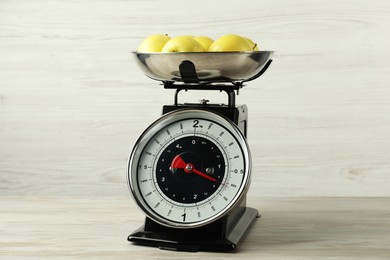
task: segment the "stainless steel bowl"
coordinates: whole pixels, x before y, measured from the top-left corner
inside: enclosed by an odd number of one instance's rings
[[[145,74],[152,79],[160,81],[183,81],[179,68],[183,61],[188,61],[192,62],[195,68],[196,75],[200,82],[237,82],[247,80],[257,75],[267,63],[273,55],[273,51],[252,51],[250,52],[187,52],[165,53],[146,53],[134,52],[138,64]]]

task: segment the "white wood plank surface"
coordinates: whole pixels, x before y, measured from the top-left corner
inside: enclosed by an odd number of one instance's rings
[[[132,145],[145,127],[159,117],[162,105],[173,103],[173,92],[165,90],[158,83],[144,76],[130,54],[145,36],[156,33],[207,35],[215,38],[226,33],[240,33],[258,41],[261,49],[276,51],[274,62],[267,73],[261,78],[249,83],[240,93],[236,101],[249,106],[249,142],[252,150],[254,166],[253,184],[262,196],[389,196],[390,130],[389,46],[390,4],[386,1],[293,1],[256,1],[249,5],[236,1],[200,1],[192,2],[172,1],[1,1],[0,6],[0,143],[1,194],[119,195],[127,193],[125,181],[126,161]],[[183,100],[196,101],[205,95],[214,102],[225,102],[223,94],[184,94]]]
[[[390,209],[382,206],[390,203],[389,198],[267,198],[251,202],[252,205],[260,210],[263,218],[258,219],[235,253],[177,252],[133,245],[125,241],[128,235],[143,224],[139,210],[129,210],[129,201],[123,197],[95,198],[57,197],[47,197],[32,197],[21,200],[20,197],[7,197],[7,200],[0,199],[0,213],[2,217],[0,224],[0,258],[9,259],[185,259],[349,259],[389,259],[390,253],[390,225],[388,221]]]
[[[389,259],[389,254],[390,138],[390,2],[383,0],[364,1],[360,0],[303,0],[217,1],[89,0],[62,1],[58,0],[1,0],[0,5],[0,258],[10,259],[73,258],[190,258],[227,258],[224,254],[187,254],[167,252],[130,246],[123,239],[141,223],[143,216],[129,196],[126,180],[127,158],[133,144],[144,129],[160,116],[162,105],[173,103],[173,93],[143,75],[131,55],[143,38],[153,33],[167,33],[171,35],[207,35],[215,38],[228,33],[242,34],[255,40],[262,50],[276,50],[273,64],[263,77],[247,84],[236,99],[238,104],[247,104],[249,111],[249,144],[252,152],[253,176],[247,204],[263,209],[264,218],[256,224],[236,258],[262,257],[266,259],[291,258],[301,259],[330,258],[336,259],[377,258]],[[224,93],[184,93],[181,97],[185,102],[206,98],[216,103],[225,102]]]

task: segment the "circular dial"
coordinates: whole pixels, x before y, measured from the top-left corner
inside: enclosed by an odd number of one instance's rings
[[[163,149],[156,166],[156,178],[157,184],[163,194],[174,202],[187,204],[198,203],[206,199],[218,189],[222,183],[225,172],[225,162],[221,150],[212,142],[202,136],[197,136],[191,135],[176,140]]]
[[[128,170],[129,184],[132,193],[138,204],[150,218],[163,225],[173,227],[198,227],[219,219],[240,202],[248,189],[250,170],[250,158],[249,151],[244,137],[236,126],[229,120],[212,112],[201,110],[186,109],[173,112],[164,116],[151,125],[141,136],[137,142],[130,157]]]

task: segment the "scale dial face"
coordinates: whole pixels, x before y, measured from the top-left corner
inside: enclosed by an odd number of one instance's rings
[[[249,184],[251,166],[249,150],[245,138],[234,123],[215,113],[203,110],[189,109],[183,109],[165,115],[148,127],[138,140],[130,156],[128,170],[128,181],[131,192],[137,203],[149,218],[165,226],[180,228],[199,227],[210,223],[224,216],[245,197]]]

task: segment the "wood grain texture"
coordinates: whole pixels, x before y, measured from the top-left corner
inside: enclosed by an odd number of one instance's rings
[[[104,198],[100,197],[91,198],[61,197],[33,197],[22,199],[18,197],[2,197],[0,201],[0,213],[2,217],[0,224],[0,258],[9,259],[41,259],[45,258],[62,259],[182,259],[262,259],[388,259],[390,255],[390,225],[388,219],[390,215],[390,207],[382,207],[390,203],[390,198],[265,198],[252,202],[252,206],[257,207],[262,214],[235,253],[215,253],[199,252],[195,253],[166,251],[157,249],[132,245],[126,241],[127,235],[144,223],[137,209],[130,207],[129,200],[119,197]]]
[[[173,94],[143,75],[130,54],[144,37],[153,33],[208,35],[215,38],[226,33],[240,33],[258,41],[261,49],[276,50],[273,66],[263,77],[249,84],[241,91],[237,101],[249,105],[249,139],[254,165],[253,185],[262,196],[389,196],[390,134],[389,44],[390,4],[386,1],[293,1],[258,1],[247,6],[237,1],[200,1],[183,3],[177,0],[163,1],[41,1],[33,2],[21,0],[0,2],[0,195],[127,195],[125,177],[127,156],[138,135],[160,115],[162,105],[173,103]],[[182,101],[195,101],[205,97],[203,93],[183,95]],[[215,92],[206,96],[214,102],[226,102],[225,97]]]
[[[208,1],[96,0],[53,1],[3,0],[0,4],[0,259],[67,259],[71,258],[112,259],[190,258],[197,259],[253,258],[272,259],[349,259],[366,258],[389,259],[390,133],[390,2],[383,0],[310,1],[265,0],[248,2],[227,0]],[[248,235],[238,254],[176,253],[129,245],[124,238],[142,223],[143,215],[130,198],[126,182],[127,158],[132,146],[142,131],[160,116],[162,105],[173,103],[173,93],[143,75],[131,55],[143,38],[155,33],[206,35],[216,38],[226,33],[236,33],[248,36],[258,42],[260,49],[276,51],[273,64],[263,77],[247,85],[237,98],[237,102],[247,104],[249,111],[249,142],[252,153],[253,175],[247,203],[259,209],[263,216]],[[215,103],[226,102],[225,96],[218,93],[186,93],[180,98],[184,101],[196,101],[205,97]]]

